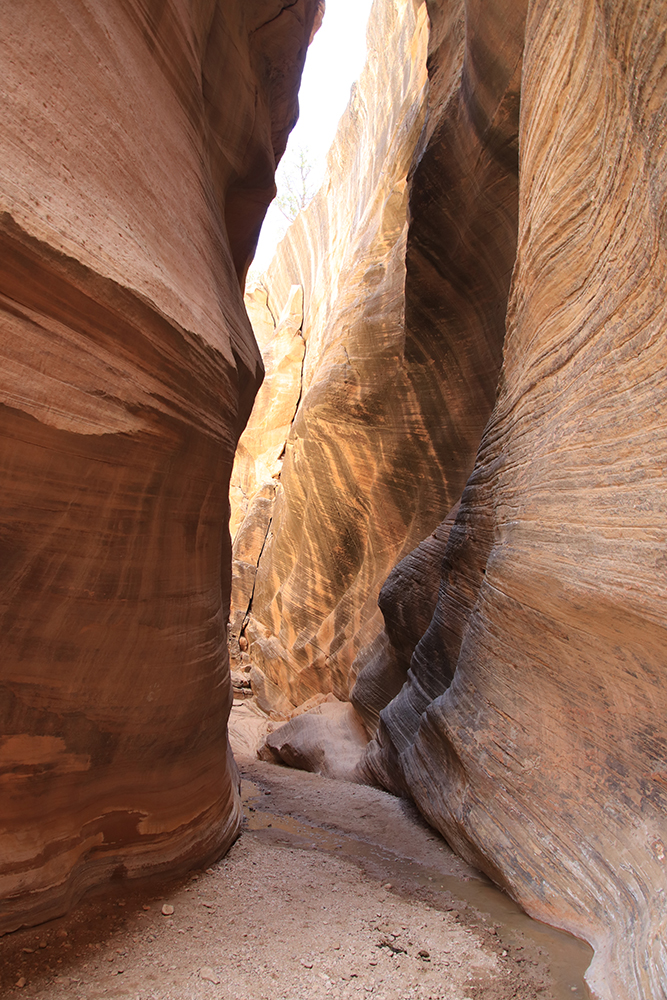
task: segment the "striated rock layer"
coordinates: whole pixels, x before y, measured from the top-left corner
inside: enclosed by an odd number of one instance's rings
[[[0,16],[3,77],[0,176],[0,352],[0,494],[0,792],[0,932],[61,914],[87,886],[106,879],[182,869],[220,854],[238,833],[239,807],[225,729],[231,698],[225,639],[230,583],[230,550],[227,526],[228,485],[234,450],[262,376],[261,362],[239,291],[266,205],[273,194],[273,171],[296,115],[296,89],[318,6],[316,0],[221,0],[202,3],[40,1],[5,5]]]
[[[479,106],[466,102],[461,73],[466,53],[463,3],[432,10],[431,55],[441,59],[425,98],[426,5],[377,0],[368,26],[369,58],[329,156],[329,173],[320,193],[291,227],[264,279],[273,316],[279,315],[294,283],[304,288],[304,342],[303,393],[287,442],[275,503],[268,507],[266,492],[259,499],[261,511],[248,508],[253,525],[260,515],[265,533],[243,573],[253,584],[244,589],[235,627],[254,662],[298,704],[319,690],[347,698],[358,671],[374,676],[391,652],[377,605],[378,593],[392,566],[434,529],[459,498],[492,406],[500,363],[509,280],[516,248],[518,93],[522,33],[513,14],[498,30],[498,62],[479,70],[490,93]],[[405,678],[410,654],[396,662],[393,686],[376,691],[372,682],[357,688],[355,702],[370,724]],[[408,231],[408,171],[412,174]]]
[[[299,285],[292,286],[282,313],[277,322],[269,309],[265,287],[255,284],[246,293],[244,298],[265,366],[265,379],[257,395],[249,422],[239,441],[230,482],[230,529],[233,541],[232,554],[232,588],[228,640],[233,663],[246,658],[241,648],[247,649],[247,640],[243,634],[248,625],[248,614],[253,602],[257,569],[271,524],[277,483],[280,478],[286,441],[301,397],[305,345],[301,330],[303,319],[303,292]]]
[[[597,995],[612,1000],[655,1000],[667,996],[665,717],[667,698],[664,671],[667,625],[664,561],[667,446],[665,313],[667,170],[664,136],[667,58],[664,3],[535,0],[528,8],[521,93],[520,225],[498,398],[446,546],[439,596],[430,626],[416,648],[406,685],[382,713],[377,741],[367,755],[365,772],[390,787],[408,788],[422,811],[464,857],[483,868],[536,916],[589,939],[596,952],[588,977]],[[487,6],[501,10],[509,4],[467,4],[467,28],[479,51],[498,52]]]
[[[496,0],[477,13],[474,5],[429,3],[429,111],[411,177],[405,292],[406,359],[421,398],[424,371],[436,370],[437,390],[431,401],[435,416],[429,424],[432,443],[444,474],[442,516],[448,515],[430,540],[426,540],[393,571],[380,594],[380,605],[387,628],[359,656],[353,669],[358,676],[351,698],[373,731],[381,709],[397,694],[405,680],[412,653],[429,622],[437,599],[441,562],[451,523],[450,508],[460,497],[494,401],[502,355],[509,284],[516,251],[518,199],[518,152],[519,106],[525,10],[521,3]]]
[[[248,527],[262,541],[252,554],[244,636],[253,660],[294,705],[319,689],[350,697],[375,738],[358,773],[414,798],[426,816],[468,860],[480,866],[536,916],[589,939],[597,953],[588,978],[604,1000],[652,1000],[667,996],[665,734],[665,452],[665,122],[667,63],[664,5],[656,0],[608,2],[541,0],[429,0],[429,91],[397,89],[396,54],[411,68],[421,6],[377,3],[369,64],[333,151],[328,185],[290,232],[266,279],[270,309],[279,316],[293,283],[304,288],[304,390],[287,443],[280,482],[265,487]],[[387,119],[387,95],[413,125],[392,132]],[[371,142],[383,169],[367,165]],[[372,102],[373,86],[382,96],[382,115]]]
[[[238,611],[249,612],[243,634],[252,661],[298,705],[317,692],[348,696],[351,666],[360,647],[381,628],[376,594],[399,554],[410,549],[439,518],[431,511],[443,482],[437,470],[429,504],[419,509],[419,491],[413,488],[406,469],[417,465],[426,478],[433,455],[418,401],[404,369],[403,293],[408,169],[423,123],[427,26],[425,9],[409,0],[375,3],[368,30],[369,58],[329,153],[328,172],[322,189],[289,230],[264,280],[273,317],[280,317],[294,285],[303,288],[303,338],[305,345],[300,402],[287,437],[280,478],[253,584],[252,600]]]

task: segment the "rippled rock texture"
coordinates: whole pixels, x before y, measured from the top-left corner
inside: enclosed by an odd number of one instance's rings
[[[465,6],[378,2],[369,23],[369,60],[338,131],[323,189],[288,232],[263,282],[272,316],[280,315],[295,283],[304,289],[302,396],[287,441],[278,485],[266,484],[256,504],[242,496],[232,503],[247,504],[249,524],[239,531],[239,585],[231,635],[233,656],[241,656],[237,642],[296,705],[321,690],[347,698],[359,674],[352,698],[372,731],[379,713],[404,682],[413,648],[429,621],[437,595],[439,565],[432,566],[428,615],[409,646],[397,651],[385,631],[376,598],[392,567],[437,527],[461,495],[494,400],[501,359],[510,276],[516,252],[518,109],[524,15],[509,5],[492,9],[487,35],[466,46]],[[251,304],[260,338],[265,325],[254,299]],[[425,89],[428,42],[430,84]]]
[[[0,15],[3,74],[0,174],[1,466],[0,788],[0,932],[61,914],[88,885],[112,878],[183,869],[221,854],[238,832],[239,806],[224,724],[231,700],[225,638],[230,582],[228,487],[234,450],[262,375],[261,361],[242,302],[240,287],[273,186],[274,168],[296,116],[296,89],[318,6],[316,0],[221,0],[202,3],[36,0],[28,5],[5,4]]]
[[[365,778],[411,794],[426,816],[468,860],[481,867],[536,916],[587,938],[597,950],[589,981],[604,1000],[652,1000],[667,996],[665,724],[665,401],[666,155],[664,142],[667,66],[664,2],[429,0],[429,92],[410,91],[414,128],[399,144],[377,110],[371,114],[370,77],[383,95],[401,93],[377,46],[342,129],[358,123],[352,160],[335,147],[328,187],[288,235],[266,281],[278,312],[294,282],[304,287],[304,394],[290,434],[276,500],[269,509],[247,632],[251,654],[295,705],[316,690],[350,694],[369,731],[377,730],[362,767]],[[376,23],[397,26],[397,10],[417,39],[414,7],[377,4]],[[372,136],[382,174],[360,173]],[[358,213],[350,216],[345,183],[357,192]],[[393,197],[387,180],[399,160]]]
[[[429,100],[427,117],[411,174],[405,291],[406,362],[417,371],[437,372],[437,390],[432,401],[435,415],[428,428],[443,478],[440,512],[445,519],[436,531],[394,569],[379,595],[386,628],[358,657],[353,669],[358,678],[351,697],[372,731],[382,708],[396,695],[405,681],[412,654],[433,613],[439,588],[440,565],[451,525],[451,514],[472,469],[482,433],[493,406],[501,362],[510,279],[516,252],[518,200],[518,153],[519,107],[525,10],[521,4],[511,0],[483,5],[429,2]],[[423,489],[423,476],[416,485]]]
[[[368,771],[386,784],[409,788],[420,808],[460,852],[505,886],[533,915],[587,937],[597,951],[588,977],[600,997],[651,1000],[667,996],[665,716],[665,470],[667,466],[665,287],[667,260],[664,226],[667,170],[664,135],[667,58],[664,3],[538,2],[528,7],[521,92],[520,224],[498,397],[446,546],[438,603],[429,628],[416,648],[407,684],[384,712]],[[482,50],[488,15],[470,4],[468,29]]]
[[[438,524],[460,494],[473,463],[474,451],[465,443],[453,459],[442,441],[449,438],[442,421],[443,350],[404,321],[408,192],[407,175],[425,125],[427,13],[424,5],[401,1],[375,4],[369,27],[369,57],[329,156],[328,174],[321,191],[289,231],[264,279],[273,315],[279,315],[294,283],[303,287],[305,352],[301,400],[287,440],[281,475],[254,584],[250,614],[244,633],[252,660],[298,704],[315,693],[331,691],[346,699],[354,680],[353,664],[360,651],[376,640],[383,627],[376,596],[393,565]],[[461,301],[460,314],[477,310],[481,317],[473,336],[486,337],[484,304]],[[501,352],[494,330],[494,359],[487,392],[492,400]],[[457,377],[461,399],[477,378],[467,370]],[[446,212],[443,193],[433,192],[439,211]],[[451,58],[460,64],[464,50],[459,41]]]

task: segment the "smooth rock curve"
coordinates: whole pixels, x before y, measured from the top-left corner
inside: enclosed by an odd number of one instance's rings
[[[383,782],[409,788],[422,811],[458,851],[506,887],[534,916],[586,938],[596,950],[588,978],[597,996],[610,1000],[656,1000],[667,996],[665,921],[667,816],[664,765],[666,692],[664,667],[667,624],[664,584],[667,348],[665,338],[667,166],[664,138],[667,67],[664,4],[537,1],[528,9],[521,93],[520,225],[498,398],[448,541],[437,608],[399,696],[382,712],[378,738],[366,768]]]
[[[0,932],[60,915],[90,885],[110,879],[186,869],[220,855],[236,836],[241,821],[235,774],[224,728],[231,701],[225,630],[230,586],[228,487],[234,450],[262,376],[261,361],[242,302],[241,285],[274,184],[272,175],[296,116],[296,91],[318,4],[315,0],[222,0],[203,3],[39,0],[29,4],[4,4],[0,16],[3,79],[0,138],[0,468],[0,795]]]

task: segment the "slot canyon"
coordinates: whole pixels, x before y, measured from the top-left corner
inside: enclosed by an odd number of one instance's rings
[[[667,2],[658,0],[374,0],[367,29],[368,58],[335,134],[321,188],[290,225],[266,270],[248,274],[297,108],[308,47],[328,15],[323,0],[11,0],[2,6],[0,342],[0,581],[0,995],[43,1000],[302,1000],[370,996],[382,1000],[667,1000],[667,521]]]

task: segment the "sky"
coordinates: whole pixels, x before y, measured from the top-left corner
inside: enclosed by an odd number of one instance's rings
[[[318,190],[324,175],[326,155],[335,135],[338,122],[348,103],[351,86],[359,77],[366,58],[366,28],[372,0],[327,0],[323,23],[308,51],[299,95],[300,113],[299,120],[290,137],[282,163],[284,169],[293,157],[295,149],[301,148],[307,151],[309,161],[313,166],[309,179],[313,184],[313,191]],[[262,271],[268,266],[277,244],[289,224],[274,202],[267,213],[252,267],[252,271]],[[279,166],[276,180],[280,191],[281,170]]]

